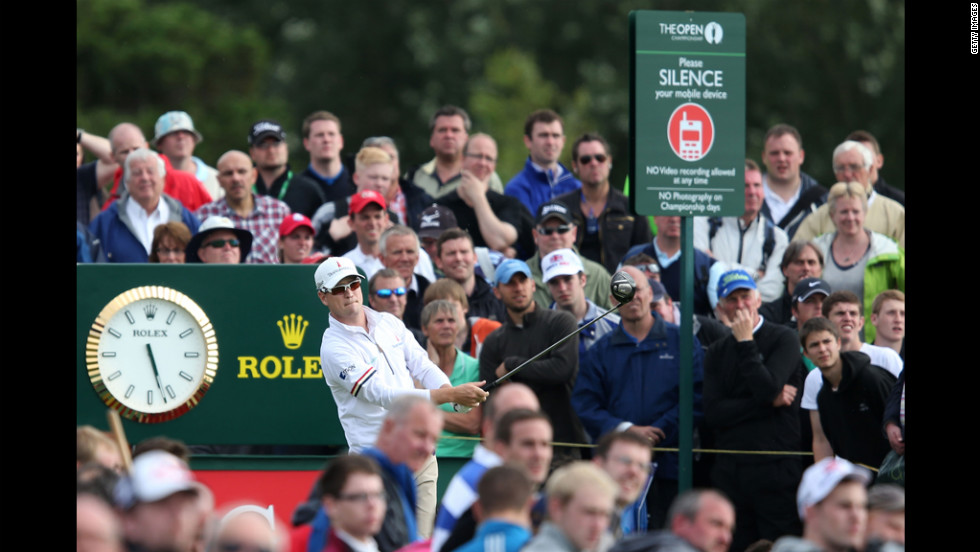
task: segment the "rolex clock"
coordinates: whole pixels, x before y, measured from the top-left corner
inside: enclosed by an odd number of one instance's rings
[[[110,301],[101,311],[91,327],[86,346],[86,362],[88,374],[96,392],[108,406],[117,410],[124,418],[143,423],[156,423],[171,420],[187,412],[198,404],[213,382],[217,370],[218,350],[214,330],[205,312],[188,296],[172,288],[160,286],[141,286],[125,291]]]

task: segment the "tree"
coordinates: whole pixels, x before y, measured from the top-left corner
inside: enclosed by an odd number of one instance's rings
[[[170,110],[187,110],[205,139],[194,153],[211,165],[226,149],[246,147],[247,129],[258,113],[282,103],[265,99],[259,94],[260,86],[268,71],[269,53],[265,41],[253,28],[233,25],[191,4],[181,2],[151,5],[139,0],[79,0],[77,4],[77,110],[79,126],[103,134],[120,121],[137,123],[152,142],[154,123],[159,116]]]

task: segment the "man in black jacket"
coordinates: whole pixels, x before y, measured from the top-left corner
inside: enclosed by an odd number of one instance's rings
[[[820,425],[835,455],[853,462],[873,467],[879,466],[891,448],[881,429],[886,401],[896,380],[892,374],[882,368],[872,365],[869,356],[857,351],[841,351],[840,333],[835,324],[826,318],[818,317],[806,322],[800,332],[800,342],[804,348],[804,353],[821,370],[823,385],[817,397]]]
[[[719,454],[712,470],[712,484],[731,499],[735,507],[737,523],[731,550],[743,550],[751,543],[762,538],[773,540],[783,535],[800,533],[801,523],[794,510],[797,488],[803,468],[798,457],[777,454],[782,451],[797,453],[800,446],[799,400],[796,393],[802,384],[799,368],[800,350],[793,331],[760,318],[757,310],[761,301],[753,278],[742,269],[723,273],[718,282],[719,307],[733,334],[716,342],[707,351],[704,364],[703,401],[706,425],[714,431],[715,449],[778,452],[774,454]]]
[[[508,258],[497,267],[494,294],[505,304],[507,315],[502,325],[487,337],[480,355],[480,379],[491,383],[577,329],[577,322],[571,313],[561,310],[551,310],[533,300],[535,285],[530,269],[525,262]],[[578,334],[516,373],[510,380],[528,385],[537,395],[543,411],[548,414],[554,428],[555,442],[582,444],[586,442],[584,429],[571,403],[571,398],[579,368],[578,347]],[[582,458],[580,448],[573,446],[555,446],[552,464],[553,469],[569,461]]]
[[[484,247],[501,252],[512,258],[526,259],[535,253],[532,232],[534,224],[532,215],[519,199],[495,191],[491,186],[496,167],[498,152],[496,141],[489,134],[477,133],[470,137],[463,148],[462,171],[455,189],[437,198],[436,202],[451,209],[460,228],[464,229],[473,237],[474,247]]]
[[[609,176],[612,165],[612,158],[607,141],[597,133],[586,133],[576,140],[572,148],[572,169],[582,182],[582,188],[559,196],[557,200],[568,206],[570,214],[578,228],[575,245],[581,255],[603,265],[610,274],[614,273],[629,249],[635,245],[649,243],[653,237],[648,223],[644,217],[636,217],[630,210],[628,198],[620,191],[610,186]]]

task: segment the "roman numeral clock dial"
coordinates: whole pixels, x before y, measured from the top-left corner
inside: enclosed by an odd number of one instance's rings
[[[86,362],[88,374],[95,391],[108,406],[119,411],[120,415],[134,421],[145,423],[157,423],[173,419],[185,413],[198,404],[214,380],[218,363],[218,349],[213,327],[204,311],[188,296],[171,288],[160,286],[140,286],[121,293],[104,307],[93,323],[86,346]]]

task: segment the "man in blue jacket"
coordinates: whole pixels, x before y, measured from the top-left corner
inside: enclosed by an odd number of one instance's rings
[[[677,447],[679,442],[679,417],[680,327],[666,323],[661,316],[651,312],[652,290],[645,276],[636,267],[628,266],[623,268],[637,283],[634,299],[620,308],[621,324],[617,329],[596,341],[581,361],[579,374],[573,394],[573,405],[590,436],[597,437],[611,431],[632,431],[646,438],[653,447]],[[659,466],[648,496],[650,529],[661,529],[671,501],[677,495],[678,457],[674,451],[658,454]],[[694,337],[692,355],[694,425],[698,424],[702,415],[701,389],[703,377],[703,349]]]
[[[190,230],[192,234],[197,233],[200,222],[188,209],[177,200],[164,193],[166,169],[163,159],[150,149],[138,148],[125,158],[123,180],[126,190],[118,201],[114,202],[94,219],[90,226],[91,233],[98,239],[109,262],[134,263],[147,263],[153,239],[153,230],[157,225],[172,221],[183,222]]]
[[[527,206],[530,213],[537,213],[540,205],[570,191],[581,189],[581,182],[573,176],[572,172],[558,161],[565,145],[565,136],[561,116],[549,109],[541,109],[530,114],[525,122],[524,131],[524,142],[529,151],[529,156],[523,170],[515,175],[506,185],[504,193],[520,200]]]

